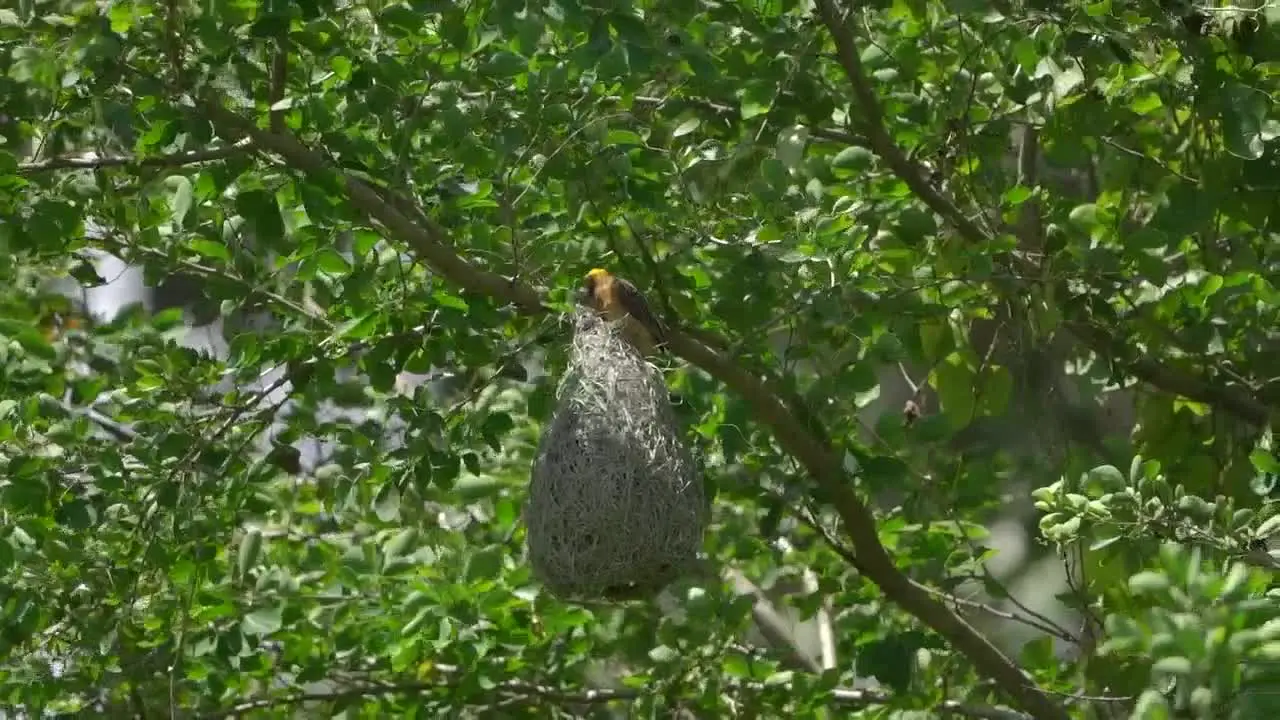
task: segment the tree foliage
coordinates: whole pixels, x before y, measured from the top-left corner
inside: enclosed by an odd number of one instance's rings
[[[1266,541],[1280,526],[1269,502],[1280,466],[1270,442],[1280,401],[1280,279],[1275,98],[1280,89],[1275,8],[1255,2],[1213,8],[1166,2],[713,1],[241,2],[27,0],[0,9],[0,702],[12,709],[150,717],[282,717],[311,712],[367,717],[637,713],[643,716],[902,716],[931,709],[981,717],[1270,718],[1280,705],[1280,622]],[[715,505],[704,553],[724,579],[686,578],[658,602],[584,607],[551,600],[531,578],[519,524],[531,460],[564,368],[573,290],[596,265],[634,279],[672,330],[663,370]],[[1057,567],[1063,588],[1044,613],[1018,600],[989,526],[1002,519],[1028,531],[1025,568]],[[148,301],[107,314],[83,298],[118,286],[106,254],[143,270]],[[819,625],[821,652],[770,624],[768,612]]]

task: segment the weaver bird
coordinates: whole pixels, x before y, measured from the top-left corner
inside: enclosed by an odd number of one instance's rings
[[[630,282],[603,269],[596,268],[589,271],[585,277],[582,295],[585,302],[609,321],[621,321],[624,337],[643,355],[650,355],[665,344],[665,330],[662,324],[652,312],[643,294]]]

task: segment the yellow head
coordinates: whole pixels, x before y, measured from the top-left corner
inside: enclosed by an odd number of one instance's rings
[[[592,293],[597,286],[604,283],[610,277],[610,273],[606,270],[601,268],[594,268],[589,271],[584,278],[583,286],[585,291]]]
[[[600,268],[593,268],[584,277],[583,285],[580,291],[579,298],[584,302],[588,304],[596,304],[597,300],[596,296],[597,288],[610,274],[607,270]]]

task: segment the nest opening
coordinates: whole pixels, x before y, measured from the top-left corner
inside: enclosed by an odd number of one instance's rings
[[[556,410],[540,441],[534,464],[525,515],[530,563],[536,577],[556,596],[572,599],[633,599],[651,596],[695,567],[707,518],[704,487],[692,457],[683,440],[662,373],[646,361],[622,336],[619,328],[584,309],[577,310],[568,369],[558,388]]]

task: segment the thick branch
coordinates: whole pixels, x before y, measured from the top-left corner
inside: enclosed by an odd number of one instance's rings
[[[270,132],[257,127],[254,123],[226,110],[218,103],[211,101],[203,106],[213,121],[223,132],[234,136],[247,135],[262,149],[278,154],[293,168],[319,178],[335,178],[345,187],[349,199],[357,209],[411,247],[415,253],[442,275],[468,291],[505,300],[526,313],[537,314],[547,310],[536,291],[526,285],[481,269],[465,260],[452,249],[446,229],[420,213],[416,213],[420,225],[406,217],[401,208],[415,207],[415,203],[391,190],[380,191],[367,183],[335,168],[322,156],[308,149],[289,134]],[[384,193],[393,199],[394,206],[382,197]]]
[[[966,216],[953,201],[925,180],[920,168],[906,156],[887,131],[882,108],[862,65],[853,36],[833,0],[815,0],[818,14],[833,36],[839,62],[849,80],[861,111],[861,121],[872,150],[884,160],[922,202],[952,225],[963,239],[974,244],[984,244],[991,239],[986,232]],[[1222,387],[1212,381],[1148,358],[1126,363],[1127,370],[1136,377],[1154,387],[1214,406],[1252,423],[1267,425],[1273,414],[1270,407],[1233,388]],[[1122,340],[1092,324],[1086,333],[1077,337],[1093,352],[1111,358],[1117,358],[1116,348],[1123,345]],[[1037,267],[1015,258],[1016,269],[1027,274],[1039,274]]]
[[[1134,377],[1155,387],[1225,410],[1238,417],[1257,425],[1266,426],[1271,422],[1272,411],[1265,403],[1258,401],[1250,392],[1240,388],[1214,383],[1146,357],[1131,359],[1132,350],[1097,326],[1071,322],[1068,328],[1101,356],[1114,360],[1119,360]]]
[[[817,13],[833,37],[839,62],[850,82],[859,106],[862,129],[874,150],[925,204],[956,228],[964,238],[976,242],[985,242],[987,235],[951,201],[926,181],[918,166],[910,160],[888,133],[879,99],[868,81],[852,34],[833,0],[815,0]],[[970,658],[981,672],[996,681],[1002,690],[1038,718],[1068,718],[1065,710],[1036,687],[1016,664],[961,618],[932,598],[927,590],[914,584],[895,570],[891,576],[896,585],[892,590],[876,580],[889,596],[947,638]],[[863,565],[870,565],[862,543],[854,536],[855,553]],[[868,566],[865,571],[870,576],[872,568]]]
[[[827,439],[807,428],[767,386],[728,357],[672,327],[668,339],[669,350],[723,382],[752,406],[755,417],[770,426],[784,449],[798,459],[818,483],[820,494],[838,513],[851,540],[865,576],[879,586],[885,595],[948,639],[1009,694],[1038,717],[1048,720],[1067,717],[1063,710],[1032,686],[1026,675],[980,633],[898,570],[879,541],[874,516],[852,489],[852,481]],[[535,289],[514,280],[508,280],[463,260],[453,249],[445,229],[419,213],[421,228],[399,210],[411,203],[389,190],[394,206],[364,182],[334,168],[329,162],[288,135],[272,133],[224,109],[218,102],[209,102],[203,107],[220,131],[233,136],[248,134],[259,148],[279,154],[289,166],[315,177],[337,177],[346,188],[352,205],[410,246],[440,274],[467,290],[499,298],[532,315],[547,311]]]
[[[833,0],[815,0],[817,11],[834,38],[839,63],[849,78],[860,109],[860,122],[871,149],[885,161],[899,178],[928,206],[954,226],[965,239],[972,241],[986,240],[986,233],[971,220],[948,198],[927,181],[920,167],[909,159],[889,134],[883,119],[884,115],[878,97],[868,81],[852,34],[847,28]]]
[[[45,161],[19,164],[18,175],[33,175],[48,172],[64,170],[99,169],[113,167],[174,167],[205,162],[221,160],[244,152],[250,148],[251,144],[248,140],[243,140],[229,146],[160,156],[139,158],[129,157],[57,158]]]

